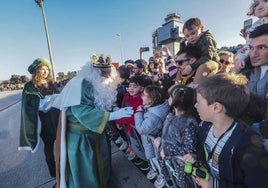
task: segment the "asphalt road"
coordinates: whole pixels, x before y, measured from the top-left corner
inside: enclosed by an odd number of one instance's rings
[[[42,152],[43,146],[42,144],[40,148],[35,154],[25,151],[18,151],[19,133],[19,127],[21,104],[20,100],[21,98],[21,91],[14,91],[10,92],[0,92],[0,150],[0,188],[41,188],[52,187],[55,182],[54,178],[50,178],[48,170],[46,166],[44,156]]]
[[[16,90],[12,91],[6,91],[0,92],[0,112],[17,103],[20,102],[21,98],[21,92],[23,91],[19,90]]]

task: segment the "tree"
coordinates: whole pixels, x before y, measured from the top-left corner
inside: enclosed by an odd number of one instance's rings
[[[10,84],[10,81],[9,80],[5,80],[1,83],[4,85],[6,85]]]
[[[76,71],[71,71],[73,72],[68,72],[67,75],[67,79],[70,79],[74,77],[75,75],[76,77]]]
[[[10,79],[10,83],[13,84],[17,84],[22,83],[21,80],[21,76],[17,75],[12,75]]]
[[[24,75],[22,77],[21,75],[21,79],[20,77],[22,83],[25,83],[29,81],[31,79]]]
[[[58,72],[58,76],[57,80],[64,80],[65,74],[64,76],[64,72]]]

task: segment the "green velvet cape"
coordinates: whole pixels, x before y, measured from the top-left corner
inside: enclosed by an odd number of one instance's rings
[[[57,123],[58,123],[59,110],[53,108],[46,113],[42,112],[38,112],[40,99],[45,98],[34,86],[33,82],[31,81],[24,85],[24,88],[22,94],[21,110],[20,133],[19,146],[19,150],[29,150],[35,152],[38,148],[39,138],[39,134],[41,131],[41,136],[43,140],[55,140],[56,134]],[[40,116],[41,124],[37,123]]]

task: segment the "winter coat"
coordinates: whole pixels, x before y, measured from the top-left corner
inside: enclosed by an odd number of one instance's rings
[[[215,39],[209,30],[204,32],[203,32],[202,36],[199,39],[196,44],[188,44],[194,46],[198,49],[201,54],[201,56],[195,63],[191,64],[192,69],[195,70],[202,64],[206,62],[211,60],[212,61],[218,62],[219,60],[217,45]]]
[[[198,142],[197,137],[198,124],[196,120],[196,119],[191,116],[185,115],[177,115],[179,116],[168,115],[167,119],[165,120],[163,129],[162,138],[161,144],[163,149],[166,156],[175,156],[177,155],[182,156],[188,153],[196,153],[197,151]]]
[[[135,120],[135,127],[137,131],[141,136],[142,143],[145,151],[145,155],[147,159],[150,159],[156,157],[156,152],[153,145],[153,139],[157,137],[161,136],[164,121],[169,111],[169,108],[168,101],[165,101],[165,102],[159,105],[147,108],[144,112],[136,112],[134,116]]]
[[[198,124],[197,120],[193,117],[189,115],[184,114],[175,116],[171,114],[169,114],[166,119],[164,123],[163,131],[161,139],[161,146],[164,152],[165,156],[169,157],[172,162],[173,157],[178,156],[183,156],[189,153],[193,154],[197,154],[198,148]],[[185,165],[181,163],[174,161],[173,165],[174,165],[176,172],[176,182],[179,187],[191,187],[187,180],[187,176],[184,171]]]
[[[262,139],[259,135],[242,124],[237,121],[237,124],[233,131],[231,135],[223,147],[218,159],[219,169],[219,187],[230,188],[243,188],[247,187],[252,188],[267,188],[268,166],[268,153],[265,151]],[[212,124],[208,122],[201,122],[199,128],[199,135],[202,152],[197,155],[206,163],[206,157],[207,155],[203,147],[210,128]]]
[[[49,111],[45,112],[39,111],[39,107],[40,99],[43,99],[47,95],[51,95],[59,92],[55,86],[52,83],[48,89],[44,88],[39,91],[34,85],[33,81],[29,81],[29,82],[25,84],[22,94],[21,113],[20,131],[19,150],[30,150],[34,153],[38,148],[40,140],[39,139],[39,133],[38,128],[39,130],[41,125],[41,131],[40,135],[43,141],[51,141],[53,142],[56,138],[56,133],[58,121],[59,114],[59,110],[55,108],[51,108]],[[40,118],[41,123],[42,124],[38,124],[38,118]]]
[[[250,72],[249,77],[248,87],[251,92],[254,93],[259,96],[264,100],[266,100],[268,96],[268,71],[266,71],[266,72],[262,79],[260,80],[261,73],[261,69],[260,67],[256,67]]]
[[[137,107],[141,105],[142,105],[141,93],[134,97],[129,95],[131,94],[127,93],[124,96],[124,97],[121,104],[121,108],[126,107],[133,107],[133,110],[136,111]],[[133,135],[133,127],[135,123],[134,120],[134,115],[130,116],[132,117],[126,117],[116,120],[116,124],[122,125],[128,134],[132,137]]]

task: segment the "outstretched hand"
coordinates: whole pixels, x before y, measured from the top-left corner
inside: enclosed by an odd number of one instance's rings
[[[245,40],[247,38],[247,34],[245,29],[241,29],[240,32],[240,36],[244,38]]]
[[[110,120],[115,120],[120,119],[124,117],[131,117],[133,115],[134,111],[132,107],[125,107],[123,108],[122,108],[116,111],[112,112],[110,112],[109,120],[112,121]]]

